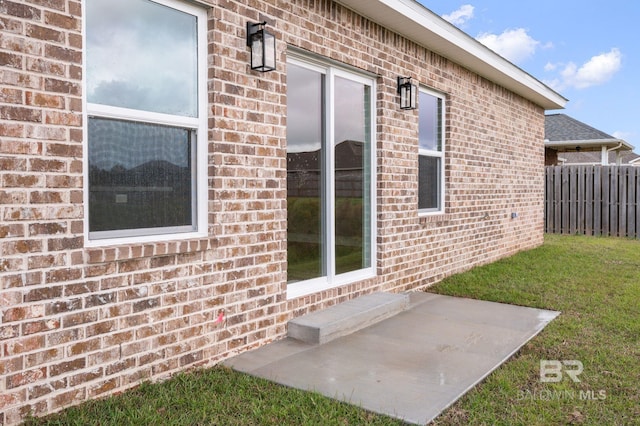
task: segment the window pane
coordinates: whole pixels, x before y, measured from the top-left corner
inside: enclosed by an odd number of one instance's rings
[[[322,162],[324,133],[323,106],[323,86],[324,76],[320,73],[288,63],[287,78],[287,189],[288,219],[288,281],[292,282],[319,277],[325,275],[323,256],[324,238],[322,214],[324,204],[322,200],[323,178]]]
[[[419,209],[440,209],[440,199],[439,195],[440,191],[440,165],[441,159],[437,157],[432,157],[421,155],[419,157],[419,190],[418,205]]]
[[[369,195],[370,169],[369,161],[370,155],[370,87],[363,84],[342,78],[335,77],[335,118],[335,228],[335,262],[336,274],[357,270],[370,266],[370,232],[369,221],[370,199]]]
[[[195,16],[146,0],[92,0],[86,2],[87,12],[87,102],[112,106],[192,117],[197,117],[197,24]]]
[[[194,226],[193,209],[194,170],[192,158],[192,132],[185,129],[104,119],[90,118],[88,125],[89,149],[89,232],[139,229],[165,227]]]
[[[441,112],[441,99],[421,91],[419,97],[419,145],[421,149],[436,151],[442,151],[442,142],[441,137],[442,133]]]

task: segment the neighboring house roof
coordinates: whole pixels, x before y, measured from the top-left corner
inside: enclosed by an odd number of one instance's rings
[[[543,83],[490,49],[414,0],[336,0],[339,2],[389,29],[394,31],[472,71],[526,98],[547,110],[564,108],[568,100]]]
[[[623,140],[610,135],[564,114],[551,114],[545,116],[545,147],[552,148],[560,152],[567,151],[601,151],[604,145],[609,149],[616,149],[622,151],[631,151],[635,147]]]

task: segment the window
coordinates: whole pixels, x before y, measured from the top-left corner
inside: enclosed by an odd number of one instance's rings
[[[312,63],[297,59],[289,59],[287,67],[287,161],[288,251],[288,297],[295,297],[333,287],[375,274],[375,254],[374,233],[375,225],[375,167],[375,155],[373,135],[374,81],[370,78],[320,63]]]
[[[169,234],[203,234],[206,230],[206,39],[206,12],[202,8],[170,0],[93,0],[86,3],[86,56],[87,166],[88,186],[87,205],[89,240],[130,239],[143,241]]]
[[[444,100],[442,96],[433,92],[421,89],[419,95],[419,142],[418,205],[420,213],[442,213],[444,209]]]

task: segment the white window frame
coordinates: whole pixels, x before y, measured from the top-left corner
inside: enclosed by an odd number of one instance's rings
[[[204,237],[208,232],[208,199],[207,158],[208,154],[207,73],[207,12],[205,8],[178,0],[150,0],[155,3],[195,16],[197,21],[197,88],[197,117],[189,117],[90,103],[87,99],[86,90],[83,99],[84,123],[83,132],[83,139],[86,143],[83,152],[83,170],[85,186],[84,195],[84,214],[85,246],[90,247],[119,244],[142,243]],[[108,231],[101,231],[97,237],[91,237],[89,230],[89,190],[88,121],[90,117],[169,126],[190,130],[195,138],[192,160],[195,167],[195,173],[192,197],[195,201],[195,216],[193,225],[186,231],[181,227],[166,227],[156,234],[144,229]],[[87,87],[87,55],[83,55],[83,64],[85,72],[83,74],[83,87]],[[86,7],[83,19],[83,33],[86,34]]]
[[[327,269],[326,275],[320,277],[288,284],[287,289],[287,299],[292,299],[319,292],[376,276],[377,253],[376,240],[377,230],[376,211],[376,189],[377,185],[376,166],[376,111],[375,107],[376,91],[376,80],[373,76],[357,72],[345,67],[341,67],[332,62],[311,58],[289,51],[287,63],[306,68],[321,73],[325,75],[325,123],[326,147],[323,147],[324,155],[323,159],[328,165],[324,178],[325,191],[322,195],[326,198],[325,210],[321,213],[326,227],[323,243],[327,257],[322,259]],[[336,262],[335,253],[335,178],[334,91],[334,77],[339,77],[368,85],[371,91],[369,108],[371,112],[370,129],[370,186],[369,190],[370,208],[369,214],[371,227],[369,244],[370,250],[370,266],[365,268],[336,275],[335,266]],[[330,217],[325,217],[328,211]]]
[[[441,151],[424,149],[418,145],[418,156],[424,156],[440,159],[438,196],[439,204],[438,208],[428,208],[418,209],[419,215],[424,216],[444,214],[445,212],[446,191],[445,178],[445,156],[446,140],[445,135],[446,123],[445,119],[446,115],[446,97],[441,93],[421,86],[419,89],[420,92],[433,96],[441,100],[442,104],[440,120],[441,120],[441,136]],[[419,176],[419,171],[418,174],[418,186],[420,185]],[[419,104],[417,108],[421,108]]]

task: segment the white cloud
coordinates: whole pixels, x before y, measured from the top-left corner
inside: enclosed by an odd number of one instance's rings
[[[518,64],[533,56],[540,42],[534,39],[528,34],[526,30],[522,28],[505,30],[502,34],[482,33],[476,39],[483,44],[497,53],[514,63]]]
[[[474,10],[474,6],[468,4],[460,6],[460,8],[454,11],[449,14],[442,15],[442,18],[447,21],[454,25],[458,26],[462,26],[469,20],[473,17]]]
[[[632,132],[616,131],[612,133],[612,136],[618,139],[625,140],[625,141],[634,136],[634,133]]]
[[[569,88],[583,89],[603,84],[610,80],[620,69],[622,65],[622,55],[618,48],[612,48],[609,52],[594,56],[588,61],[579,67],[575,63],[571,62],[564,64],[548,64],[544,67],[546,71],[553,71],[559,66],[564,66],[560,72],[560,77],[549,81],[545,81],[548,85],[557,90],[561,90]]]

